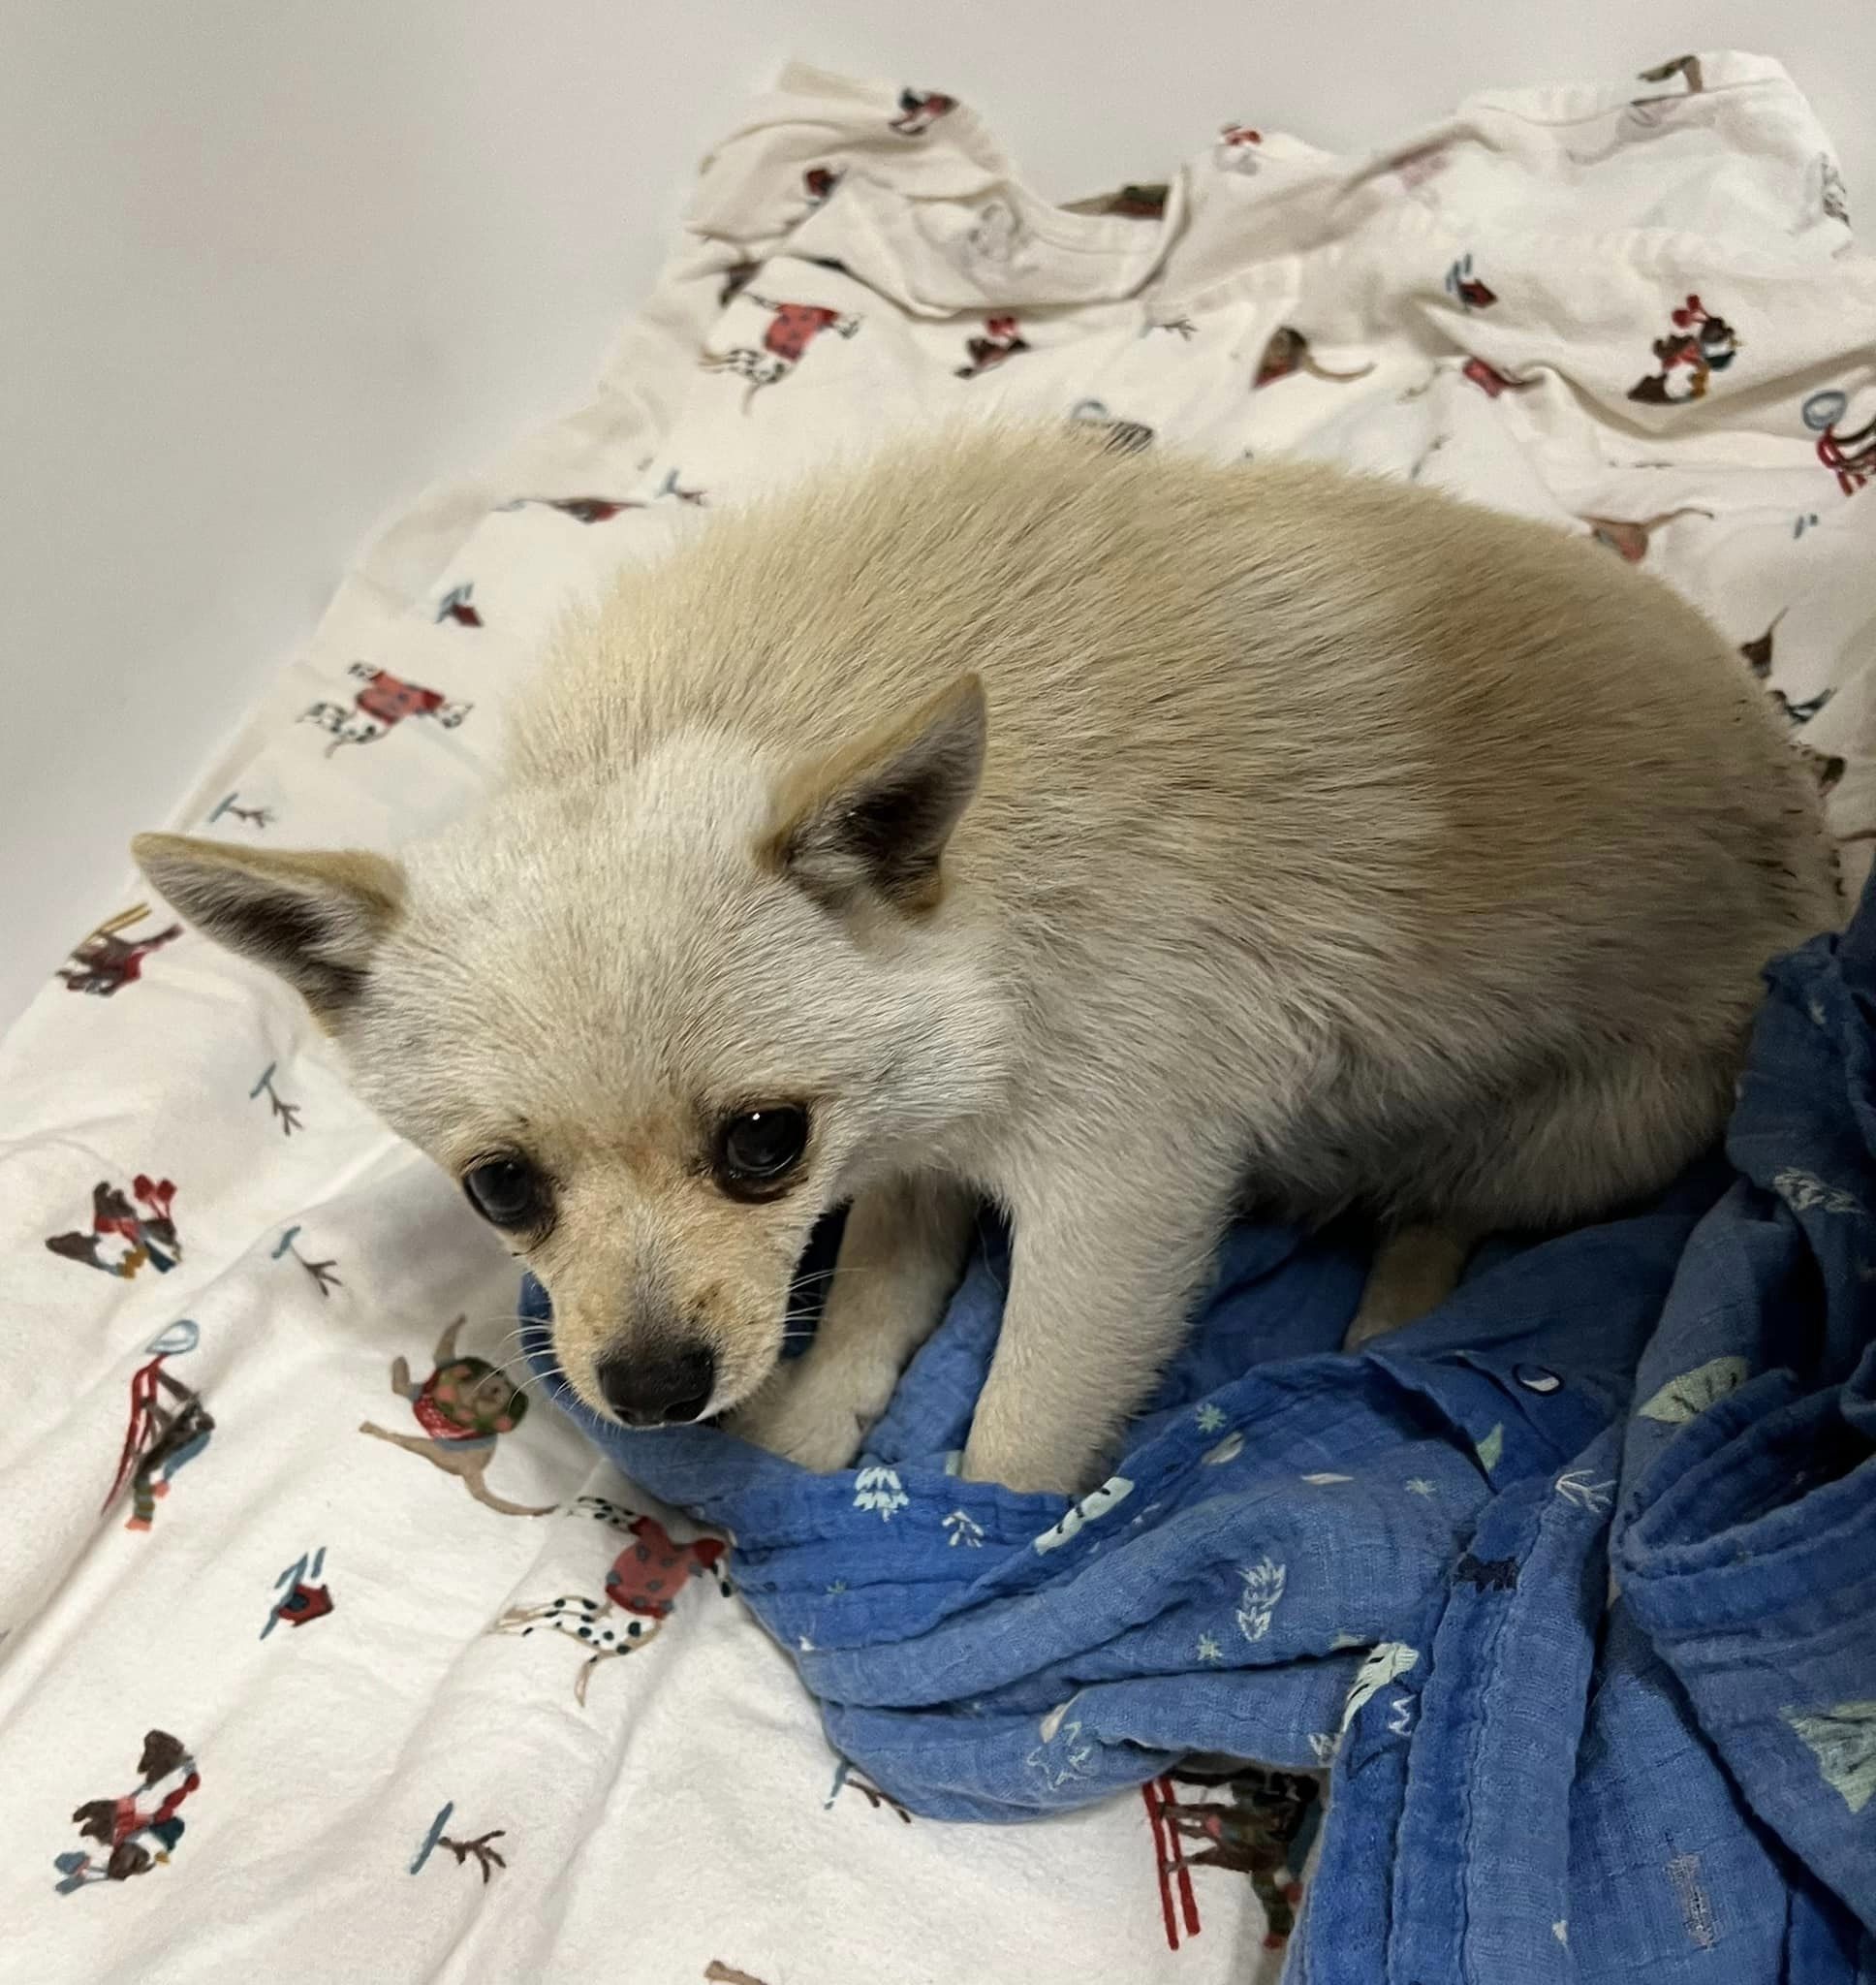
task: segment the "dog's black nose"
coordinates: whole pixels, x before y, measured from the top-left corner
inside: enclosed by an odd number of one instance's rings
[[[596,1376],[602,1396],[616,1415],[629,1426],[644,1427],[696,1421],[704,1411],[714,1386],[715,1369],[713,1353],[702,1345],[677,1345],[631,1356],[609,1358],[599,1365]]]

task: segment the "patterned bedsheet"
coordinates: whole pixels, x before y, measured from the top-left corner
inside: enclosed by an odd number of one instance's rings
[[[352,1102],[328,1048],[283,992],[130,893],[101,913],[0,1051],[8,1405],[0,1485],[0,1979],[220,1980],[294,1964],[321,1977],[711,1980],[775,1985],[1274,1976],[1322,1814],[1316,1776],[1197,1760],[1135,1794],[1016,1831],[919,1821],[831,1752],[789,1661],[735,1598],[735,1550],[635,1491],[520,1381],[513,1266],[445,1181]],[[388,844],[451,820],[477,793],[545,627],[564,601],[806,458],[932,417],[1016,410],[1100,426],[1114,447],[1309,454],[1443,486],[1595,538],[1685,590],[1738,644],[1816,771],[1854,889],[1876,835],[1876,266],[1854,248],[1829,142],[1776,64],[1708,54],[1615,85],[1492,94],[1359,159],[1244,123],[1208,138],[1169,178],[1059,208],[1035,197],[971,110],[945,95],[790,71],[705,163],[678,247],[587,404],[471,480],[430,492],[347,578],[310,646],[172,820],[238,842]]]

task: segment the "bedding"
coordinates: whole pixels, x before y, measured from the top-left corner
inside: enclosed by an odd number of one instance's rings
[[[530,1378],[513,1264],[443,1178],[353,1102],[328,1047],[287,994],[131,890],[74,913],[74,950],[0,1048],[7,1401],[0,1497],[0,1978],[179,1982],[301,1968],[342,1977],[966,1981],[1452,1975],[1441,1939],[1460,1934],[1472,1975],[1595,1976],[1631,1916],[1663,1976],[1756,1975],[1766,1904],[1792,1897],[1787,1944],[1842,1954],[1867,1923],[1869,1696],[1829,1663],[1745,1692],[1760,1601],[1728,1572],[1728,1543],[1868,1475],[1840,1277],[1867,1274],[1867,1087],[1838,1018],[1804,1038],[1803,1109],[1837,1126],[1828,1154],[1767,1167],[1756,1146],[1622,1238],[1623,1276],[1578,1365],[1490,1293],[1527,1287],[1528,1258],[1487,1263],[1447,1318],[1351,1366],[1325,1357],[1359,1250],[1245,1230],[1225,1262],[1235,1374],[1186,1365],[1156,1424],[1171,1479],[1260,1482],[1288,1530],[1211,1536],[1189,1592],[1114,1585],[1153,1476],[1103,1509],[1032,1510],[953,1484],[940,1464],[994,1315],[995,1237],[860,1472],[838,1480],[824,1546],[789,1528],[797,1482],[721,1528],[678,1512],[760,1486],[749,1474],[622,1477]],[[584,406],[420,502],[360,559],[307,645],[170,822],[248,844],[391,844],[446,825],[475,800],[557,611],[757,488],[896,425],[1012,413],[1090,424],[1115,447],[1312,456],[1439,486],[1595,539],[1685,591],[1741,649],[1818,774],[1854,897],[1876,831],[1876,268],[1854,244],[1829,139],[1776,63],[1709,53],[1611,84],[1486,94],[1360,157],[1235,121],[1164,175],[1061,207],[1035,195],[977,113],[946,93],[790,70],[705,161],[672,255]],[[1684,1816],[1613,1801],[1565,1855],[1548,1788],[1589,1736],[1607,1758],[1700,1757]],[[1066,1574],[1087,1599],[1072,1629],[995,1653],[957,1624],[973,1581],[1047,1604]],[[1813,997],[1868,1015],[1846,953],[1781,967],[1778,1070]],[[904,1553],[896,1634],[931,1642],[899,1660],[868,1608],[884,1552]],[[1762,1480],[1768,1426],[1824,1457],[1802,1493]],[[1415,1758],[1433,1731],[1524,1760],[1497,1777]],[[1826,1587],[1814,1637],[1853,1659],[1864,1617]],[[1802,1369],[1762,1335],[1800,1296]],[[1294,1428],[1270,1443],[1265,1407],[1301,1370]],[[1738,1276],[1694,1302],[1704,1236]],[[1533,1681],[1467,1694],[1482,1635],[1497,1671]],[[1419,1398],[1411,1456],[1371,1432]],[[1029,1826],[945,1826],[938,1812],[1035,1816]],[[1517,1864],[1454,1850],[1495,1831]]]

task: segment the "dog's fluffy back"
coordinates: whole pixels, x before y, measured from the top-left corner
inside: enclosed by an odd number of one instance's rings
[[[1739,659],[1690,606],[1597,547],[1427,492],[1306,465],[1219,466],[1171,455],[1107,456],[1076,433],[978,431],[905,444],[714,523],[663,566],[626,573],[596,616],[568,630],[516,746],[515,777],[525,786],[614,780],[681,735],[734,737],[777,772],[830,754],[974,670],[987,688],[990,735],[981,788],[948,848],[946,915],[1026,1016],[1028,1082],[1055,1086],[1097,1068],[1158,1084],[1200,1067],[1194,1111],[1227,1109],[1220,1087],[1242,1088],[1248,1164],[1301,1202],[1442,1196],[1425,1164],[1380,1163],[1376,1138],[1414,1141],[1461,1095],[1514,1094],[1633,1053],[1705,1074],[1690,1115],[1712,1128],[1765,959],[1830,919],[1833,905],[1809,782]],[[1270,1114],[1308,1120],[1324,1149],[1261,1150]],[[1554,1213],[1582,1194],[1560,1183]]]

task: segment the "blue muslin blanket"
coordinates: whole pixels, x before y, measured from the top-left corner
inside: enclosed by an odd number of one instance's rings
[[[917,1356],[857,1470],[817,1478],[710,1428],[626,1433],[585,1412],[554,1369],[539,1285],[523,1290],[530,1359],[562,1407],[641,1485],[732,1533],[739,1588],[820,1702],[833,1746],[914,1811],[938,1817],[1020,1820],[1128,1789],[1195,1750],[1329,1773],[1329,1819],[1288,1975],[1317,1985],[1723,1979],[1730,1985],[1876,1979],[1876,882],[1850,931],[1775,961],[1726,1148],[1636,1214],[1533,1244],[1494,1243],[1437,1314],[1354,1357],[1337,1350],[1363,1278],[1358,1238],[1246,1225],[1231,1234],[1193,1335],[1110,1481],[1077,1504],[958,1480],[954,1468],[998,1330],[1006,1246],[987,1234],[940,1329]]]

